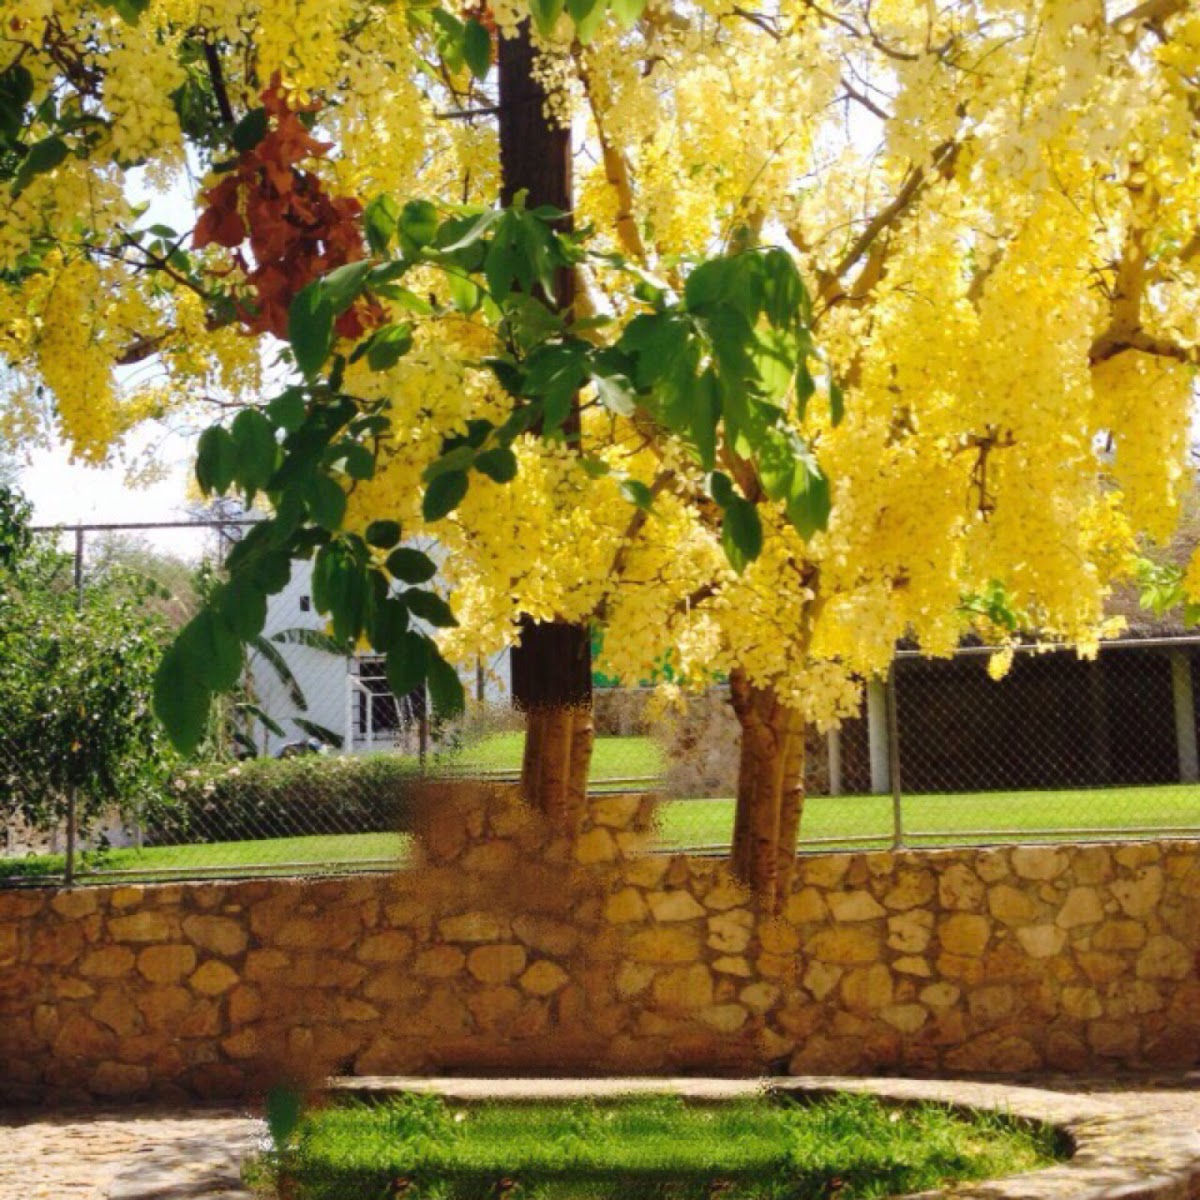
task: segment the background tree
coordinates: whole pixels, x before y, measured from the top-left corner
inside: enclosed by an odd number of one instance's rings
[[[28,508],[15,493],[0,488],[0,727],[4,732],[4,753],[0,768],[0,810],[41,829],[55,828],[66,816],[69,799],[74,796],[80,832],[107,812],[118,810],[132,819],[164,804],[175,756],[151,709],[152,686],[167,630],[162,618],[144,604],[149,593],[160,596],[161,590],[122,572],[97,574],[77,592],[71,558],[45,539],[28,535]]]
[[[232,681],[234,652],[293,555],[311,554],[339,635],[363,632],[388,654],[396,690],[429,672],[436,698],[452,706],[459,691],[439,653],[474,654],[511,639],[523,620],[605,623],[609,665],[632,676],[670,647],[687,681],[730,673],[745,731],[736,859],[769,900],[793,851],[802,722],[830,722],[856,704],[857,679],[884,668],[901,633],[943,653],[997,591],[1050,637],[1093,645],[1111,580],[1128,569],[1132,534],[1166,537],[1178,508],[1197,343],[1196,124],[1200,23],[1184,0],[1133,5],[966,0],[945,6],[784,0],[757,12],[722,5],[536,4],[465,9],[347,2],[297,14],[292,0],[245,0],[206,18],[158,0],[104,7],[52,1],[11,11],[4,87],[10,195],[3,236],[5,357],[54,393],[64,432],[92,457],[159,403],[251,405],[201,444],[201,477],[218,491],[268,492],[276,518],[230,559],[236,581],[187,635],[172,664],[205,695]],[[500,190],[491,61],[528,14],[535,23],[535,73],[553,116],[582,130],[575,221],[587,241],[552,228],[559,216],[517,206],[482,213]],[[188,154],[205,169],[195,234],[146,222],[125,199],[127,167],[147,163],[156,179],[183,179]],[[432,565],[397,553],[399,536],[427,528],[447,546],[459,629],[431,641],[428,627],[450,622],[428,588]],[[255,404],[264,361],[244,331],[288,338],[302,382],[264,408]],[[124,395],[110,384],[114,365],[154,354],[173,389]],[[540,302],[568,266],[577,278],[573,313]],[[200,703],[184,692],[174,726],[196,730]],[[563,425],[581,391],[580,439]],[[1100,439],[1117,447],[1111,471],[1095,455]]]

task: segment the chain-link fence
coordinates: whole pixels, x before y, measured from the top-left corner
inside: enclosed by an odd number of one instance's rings
[[[59,879],[147,879],[396,868],[409,858],[412,802],[422,779],[441,775],[516,781],[523,751],[523,720],[509,706],[507,654],[462,670],[470,701],[466,716],[448,727],[433,720],[423,693],[393,696],[378,657],[338,653],[313,606],[305,563],[270,604],[264,634],[247,650],[240,686],[216,707],[202,750],[187,762],[173,758],[148,718],[150,662],[129,652],[142,636],[158,647],[199,605],[239,528],[236,520],[165,525],[87,527],[41,533],[15,603],[26,605],[29,630],[7,638],[0,624],[0,885]],[[1110,642],[1092,662],[1068,652],[1018,651],[1004,680],[989,678],[989,650],[969,648],[943,661],[900,652],[890,679],[867,686],[862,714],[831,733],[808,732],[802,850],[1200,834],[1196,693],[1200,638],[1174,637]],[[733,829],[739,739],[726,688],[715,687],[676,709],[651,688],[597,687],[591,788],[598,792],[662,791],[658,839],[663,847],[717,853],[727,850]]]

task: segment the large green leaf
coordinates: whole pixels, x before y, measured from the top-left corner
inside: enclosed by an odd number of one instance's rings
[[[397,698],[405,696],[421,687],[427,676],[430,642],[424,635],[408,631],[400,634],[387,649],[386,674],[390,690]]]
[[[452,470],[439,475],[430,482],[425,491],[422,508],[424,520],[430,523],[442,519],[457,508],[467,493],[469,485],[469,478],[465,470]]]
[[[476,79],[481,80],[485,79],[490,69],[492,58],[492,49],[491,34],[478,20],[471,18],[466,23],[463,38],[463,58]]]
[[[427,670],[429,692],[435,713],[440,717],[447,719],[460,715],[465,707],[465,691],[461,680],[454,668],[444,660],[434,647],[429,659]]]
[[[441,628],[458,626],[458,622],[446,601],[434,593],[417,589],[410,589],[403,593],[402,599],[411,614],[433,626]]]
[[[191,754],[198,747],[205,730],[213,693],[197,677],[186,649],[181,648],[178,641],[166,650],[155,673],[153,692],[154,711],[165,728],[173,745],[183,754]]]
[[[238,452],[237,445],[230,432],[221,426],[211,426],[202,433],[198,442],[195,472],[198,484],[205,495],[215,492],[221,495],[228,490],[237,472],[238,462]]]
[[[390,554],[386,563],[388,572],[396,579],[407,584],[418,584],[426,582],[436,576],[437,566],[426,553],[410,547],[400,547]]]
[[[728,560],[740,575],[749,563],[758,557],[762,550],[763,534],[761,523],[756,506],[740,496],[732,496],[724,511],[724,520],[722,530],[722,545]]]
[[[272,424],[263,413],[255,409],[244,409],[234,419],[230,432],[236,446],[237,468],[237,479],[250,502],[257,491],[265,490],[274,473],[279,449]]]
[[[334,311],[320,279],[304,287],[293,300],[289,309],[288,339],[298,368],[306,378],[314,378],[328,358],[333,342]]]

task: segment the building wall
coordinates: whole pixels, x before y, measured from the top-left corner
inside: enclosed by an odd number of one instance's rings
[[[400,875],[0,892],[0,1096],[9,1101],[136,1095],[236,1097],[283,1078],[310,1080],[325,1073],[492,1072],[538,1073],[977,1072],[1183,1067],[1200,1063],[1200,842],[1179,842],[831,855],[803,859],[782,915],[762,915],[718,860],[642,854],[651,803],[636,796],[594,799],[583,834],[572,844],[545,827],[506,789],[471,789],[432,786],[421,836],[426,862]]]

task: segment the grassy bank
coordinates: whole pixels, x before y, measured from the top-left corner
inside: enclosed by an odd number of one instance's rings
[[[454,1105],[435,1097],[402,1096],[383,1103],[338,1105],[306,1116],[278,1165],[301,1200],[346,1200],[347,1196],[400,1197],[411,1200],[477,1200],[498,1195],[543,1200],[621,1200],[632,1197],[810,1200],[836,1195],[841,1200],[894,1195],[1032,1170],[1057,1158],[1056,1135],[988,1114],[962,1114],[934,1104],[892,1109],[871,1097],[840,1095],[804,1103],[769,1098],[694,1106],[671,1096],[601,1103]]]

